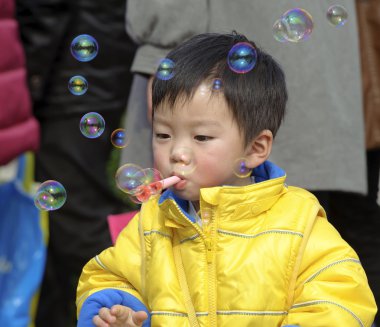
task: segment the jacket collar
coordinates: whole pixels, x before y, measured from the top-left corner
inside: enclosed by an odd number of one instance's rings
[[[201,208],[211,208],[217,212],[219,219],[238,220],[256,216],[270,208],[287,189],[285,184],[286,174],[282,169],[269,161],[266,162],[254,169],[252,174],[255,178],[255,183],[250,185],[240,187],[232,186],[223,186],[204,188],[200,189],[200,204]],[[168,218],[173,221],[174,225],[179,225],[184,226],[195,222],[194,218],[187,213],[188,209],[188,201],[178,197],[168,188],[160,197],[158,203],[161,209],[165,210],[168,214]]]

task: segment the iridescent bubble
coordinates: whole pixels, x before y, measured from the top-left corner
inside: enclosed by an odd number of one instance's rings
[[[80,130],[83,135],[88,138],[96,138],[100,136],[104,132],[105,126],[105,122],[102,116],[99,114],[95,112],[91,112],[86,114],[81,118],[80,123]]]
[[[193,152],[190,148],[184,147],[182,147],[175,150],[175,154],[174,155],[176,162],[173,167],[175,175],[184,176],[188,175],[195,171],[196,167],[196,163],[194,157],[195,159]]]
[[[86,34],[82,34],[74,38],[71,44],[71,52],[75,59],[82,62],[87,62],[92,60],[97,56],[99,47],[97,41],[91,36]]]
[[[283,36],[290,42],[297,42],[307,40],[310,36],[313,30],[313,21],[312,17],[306,10],[299,8],[295,8],[290,10],[289,10],[282,15],[281,20],[282,25],[283,23],[284,32]]]
[[[223,89],[223,84],[221,79],[217,78],[213,80],[212,85],[212,89],[215,91],[219,91]]]
[[[247,167],[246,164],[246,159],[244,158],[240,158],[236,160],[234,164],[233,171],[236,176],[240,178],[244,178],[250,176],[252,172],[252,169]]]
[[[147,187],[149,190],[150,195],[154,195],[159,193],[163,190],[163,185],[160,181],[163,179],[162,175],[157,169],[153,168],[145,168],[147,169],[143,169],[140,175],[141,177],[141,185],[137,187],[134,194],[137,196],[138,194],[142,193],[146,194],[148,192],[146,189]]]
[[[339,5],[332,5],[334,6],[330,6],[328,10],[326,15],[328,20],[333,26],[338,27],[344,26],[346,22],[348,17],[348,14],[346,10],[343,6]]]
[[[125,129],[120,128],[113,131],[110,138],[113,145],[118,148],[123,148],[127,146],[129,142],[129,140],[127,137]]]
[[[274,24],[272,29],[273,33],[273,37],[274,37],[276,41],[283,43],[288,41],[287,38],[286,33],[286,29],[285,24],[284,24],[282,19],[278,19]]]
[[[145,168],[147,169],[143,169],[144,177],[144,184],[147,185],[148,185],[154,182],[162,180],[163,178],[162,174],[157,169],[153,168]]]
[[[234,45],[230,50],[227,57],[227,61],[230,69],[236,73],[243,74],[241,73],[246,73],[252,70],[256,64],[257,60],[257,52],[255,48],[250,44],[246,42],[241,42]]]
[[[115,178],[116,184],[120,190],[126,193],[133,195],[138,193],[138,187],[145,184],[144,183],[145,174],[140,166],[133,164],[128,163],[118,168],[117,173],[116,171]]]
[[[150,188],[146,186],[145,185],[142,189],[141,187],[141,191],[136,194],[135,193],[135,198],[142,203],[148,201],[152,194]]]
[[[88,83],[86,79],[82,76],[78,75],[70,78],[68,85],[68,88],[70,92],[74,95],[78,95],[77,96],[85,94],[88,89]]]
[[[174,75],[174,70],[175,66],[174,62],[171,59],[165,58],[161,60],[158,66],[156,74],[156,77],[161,80],[167,80],[171,79]]]
[[[47,180],[40,185],[37,190],[34,198],[34,202],[36,207],[41,210],[49,211],[56,210],[62,207],[66,201],[67,196],[66,191],[62,184],[54,180]]]

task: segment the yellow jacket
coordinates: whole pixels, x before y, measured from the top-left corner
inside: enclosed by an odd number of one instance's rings
[[[77,301],[79,320],[78,327],[92,326],[89,322],[100,307],[118,303],[130,306],[135,310],[143,309],[149,312],[149,320],[143,326],[197,326],[194,317],[200,327],[209,326],[255,326],[266,327],[292,325],[304,327],[357,327],[371,327],[377,308],[364,271],[356,254],[327,220],[323,209],[311,193],[297,187],[287,187],[283,176],[243,187],[217,187],[201,189],[200,207],[204,218],[211,222],[202,228],[182,210],[186,202],[175,198],[170,190],[149,200],[118,237],[116,244],[91,260],[84,268],[78,286]]]

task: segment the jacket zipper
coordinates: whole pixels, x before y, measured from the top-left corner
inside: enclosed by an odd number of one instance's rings
[[[215,219],[211,219],[211,226],[209,226],[207,236],[196,223],[193,223],[193,226],[199,234],[203,240],[206,250],[206,256],[208,271],[208,293],[209,310],[208,314],[209,318],[209,327],[217,327],[217,320],[216,311],[217,307],[216,298],[216,289],[215,266],[213,260],[214,253],[213,249],[215,233]],[[187,220],[189,220],[182,212],[180,208],[176,202],[172,201],[175,205],[182,216]]]

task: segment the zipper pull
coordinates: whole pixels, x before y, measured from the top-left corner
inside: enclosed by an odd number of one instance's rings
[[[212,249],[212,242],[210,238],[206,238],[205,242],[206,248],[206,253],[207,263],[212,263],[213,256]]]

